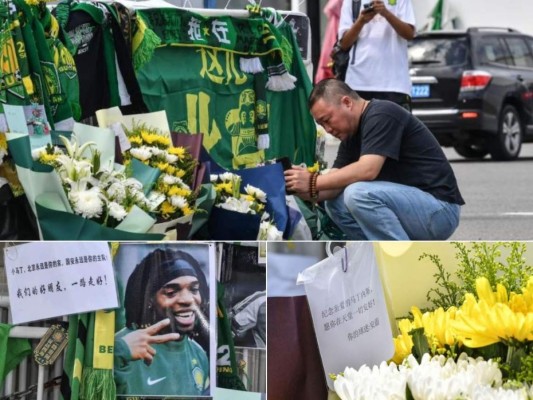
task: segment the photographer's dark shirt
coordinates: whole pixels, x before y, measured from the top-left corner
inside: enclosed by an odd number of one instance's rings
[[[375,181],[387,181],[416,187],[433,195],[437,199],[461,205],[465,203],[460,193],[454,173],[441,147],[433,135],[426,126],[406,110],[392,102],[380,100],[372,100],[368,105],[361,118],[358,131],[349,138],[341,143],[333,167],[340,168],[358,160],[361,155],[368,155],[372,154],[385,156],[386,160],[378,176]]]

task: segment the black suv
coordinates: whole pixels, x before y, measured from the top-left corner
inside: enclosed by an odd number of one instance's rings
[[[409,57],[412,86],[413,113],[428,126],[442,146],[453,146],[460,155],[469,158],[481,158],[489,153],[494,160],[509,160],[517,158],[523,142],[533,142],[533,38],[511,29],[503,28],[469,28],[466,32],[452,31],[436,31],[419,33],[409,44]]]

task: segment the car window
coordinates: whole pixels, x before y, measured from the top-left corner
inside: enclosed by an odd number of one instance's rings
[[[478,62],[480,65],[494,63],[499,64],[513,64],[503,45],[502,41],[496,36],[486,36],[484,37],[479,37],[476,43],[476,53]]]
[[[410,42],[408,51],[409,57],[409,61],[411,65],[424,64],[439,66],[447,66],[464,64],[466,60],[467,50],[466,39],[463,37],[439,38],[430,38],[423,37],[417,38]]]
[[[530,52],[533,53],[533,38],[531,37],[526,37],[525,40],[527,42]]]
[[[509,48],[515,66],[524,67],[533,67],[533,56],[525,41],[522,38],[515,37],[511,38],[504,38]]]

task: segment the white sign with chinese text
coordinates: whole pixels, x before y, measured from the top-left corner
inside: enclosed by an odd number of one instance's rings
[[[13,323],[16,324],[73,314],[118,307],[118,299],[110,251],[107,242],[34,242],[4,248],[4,259],[8,285],[11,314]]]
[[[394,353],[392,334],[386,303],[372,244],[363,242],[353,242],[331,256],[301,272],[298,277],[298,284],[305,284],[305,289],[311,312],[320,352],[329,388],[333,389],[333,382],[328,374],[340,374],[348,366],[356,369],[365,364],[371,367],[391,358]]]

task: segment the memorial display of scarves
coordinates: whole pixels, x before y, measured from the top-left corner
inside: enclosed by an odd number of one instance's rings
[[[29,95],[34,93],[34,87],[29,75],[29,68],[25,52],[20,52],[17,50],[24,49],[20,24],[14,15],[15,10],[9,10],[7,3],[0,2],[0,54],[2,61],[0,64],[0,112],[3,112],[3,104],[22,105],[29,104]]]
[[[96,3],[67,1],[63,1],[57,5],[53,11],[61,27],[65,30],[76,49],[74,58],[78,73],[82,119],[93,116],[97,110],[120,105],[120,99],[118,90],[117,71],[115,60],[115,54],[112,35],[107,22],[108,15],[104,12],[105,6],[98,7]]]
[[[204,133],[203,146],[217,163],[228,170],[254,166],[265,160],[288,155],[294,163],[314,164],[316,127],[307,107],[307,99],[311,89],[311,84],[300,56],[291,27],[280,18],[278,27],[259,15],[244,19],[228,17],[206,17],[181,9],[148,9],[137,11],[137,30],[133,37],[133,58],[144,99],[150,111],[166,110],[171,130],[181,132]]]
[[[131,48],[122,28],[123,8],[116,4],[93,2],[78,2],[69,0],[60,2],[53,11],[59,23],[76,49],[74,56],[75,63],[78,71],[82,118],[93,116],[97,110],[121,105],[122,114],[143,113],[148,111],[143,99],[133,68]]]
[[[24,47],[18,51],[26,53],[32,80],[35,87],[34,94],[30,93],[26,85],[27,94],[32,102],[44,104],[49,123],[56,129],[70,128],[74,122],[72,110],[68,98],[76,97],[75,92],[69,96],[65,93],[66,88],[62,85],[58,70],[58,64],[56,64],[47,40],[43,26],[36,16],[39,12],[40,7],[45,7],[44,3],[34,6],[30,6],[23,0],[11,0],[17,11],[17,19],[20,26]]]
[[[114,400],[116,396],[116,388],[113,376],[113,355],[115,316],[114,312],[98,311],[93,313],[77,314],[69,316],[69,326],[68,330],[69,340],[66,351],[60,390],[62,400]]]

